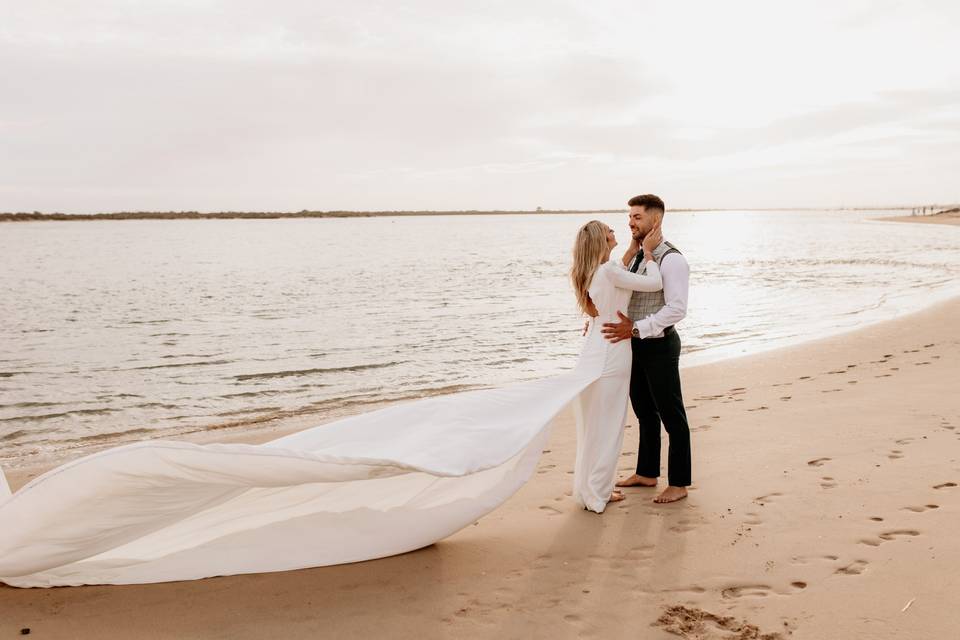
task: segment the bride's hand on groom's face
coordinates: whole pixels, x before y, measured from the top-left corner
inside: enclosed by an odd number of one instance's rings
[[[617,314],[620,319],[619,323],[604,323],[602,329],[604,337],[614,343],[630,338],[632,334],[633,324],[631,320],[625,315],[618,310]]]
[[[646,255],[651,255],[656,248],[661,244],[663,240],[661,224],[657,224],[651,231],[647,233],[643,240],[643,248]]]

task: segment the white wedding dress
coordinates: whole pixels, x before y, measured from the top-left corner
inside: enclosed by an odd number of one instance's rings
[[[625,269],[621,263],[611,260],[601,265],[588,290],[599,316],[591,323],[578,366],[587,366],[591,371],[599,370],[599,376],[577,396],[574,402],[577,427],[577,451],[574,472],[573,498],[578,504],[601,514],[615,485],[615,478],[624,435],[632,360],[631,342],[627,340],[611,343],[604,338],[601,329],[602,323],[619,322],[617,311],[626,311],[632,291],[656,291],[663,287],[658,265],[655,261],[647,262],[647,275],[634,274]],[[585,363],[588,359],[595,362]]]
[[[207,444],[154,440],[121,446],[80,458],[44,473],[12,494],[0,471],[0,581],[16,587],[149,583],[236,574],[279,571],[360,561],[416,550],[445,538],[499,506],[529,480],[546,443],[552,418],[575,399],[579,416],[574,499],[595,511],[602,510],[612,484],[622,439],[630,366],[630,341],[612,344],[603,339],[598,324],[616,320],[616,310],[625,310],[631,288],[658,290],[661,278],[654,262],[647,276],[634,275],[611,261],[599,269],[589,292],[600,314],[592,326],[575,370],[556,377],[411,402],[317,426],[261,445]]]

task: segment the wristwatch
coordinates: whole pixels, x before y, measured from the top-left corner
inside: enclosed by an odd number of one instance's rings
[[[634,326],[632,330],[631,335],[635,338],[640,338],[639,330]]]

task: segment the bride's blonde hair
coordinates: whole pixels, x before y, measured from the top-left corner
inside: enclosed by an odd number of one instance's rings
[[[607,226],[596,220],[592,220],[581,227],[577,234],[573,249],[573,260],[570,272],[571,279],[579,307],[583,313],[589,315],[589,310],[592,303],[588,291],[593,278],[607,251]]]

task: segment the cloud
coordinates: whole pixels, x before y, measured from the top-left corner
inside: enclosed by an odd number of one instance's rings
[[[920,166],[957,164],[957,148],[935,143],[955,138],[960,80],[944,52],[951,51],[958,14],[950,3],[923,3],[916,11],[894,2],[867,13],[861,2],[774,9],[763,3],[682,7],[651,3],[485,3],[483,10],[440,2],[335,4],[320,2],[189,2],[150,4],[98,1],[77,10],[52,2],[28,3],[0,19],[0,210],[483,208],[616,206],[638,180],[675,189],[673,202],[711,206],[828,204],[858,188],[867,195],[874,175],[884,175],[891,154]],[[782,189],[829,159],[851,185],[828,180],[814,201],[801,189]],[[952,186],[932,188],[929,177],[902,186],[898,202],[920,197],[948,199]],[[726,186],[733,175],[752,184],[739,197]]]

